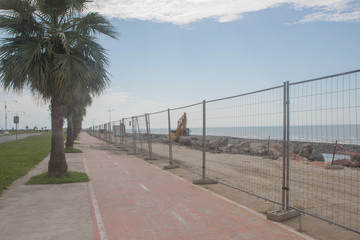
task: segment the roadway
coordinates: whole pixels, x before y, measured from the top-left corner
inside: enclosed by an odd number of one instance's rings
[[[5,142],[14,141],[16,140],[16,135],[0,135],[0,144]],[[29,133],[25,134],[19,134],[17,135],[17,139],[20,140],[28,137],[43,134],[41,133]]]

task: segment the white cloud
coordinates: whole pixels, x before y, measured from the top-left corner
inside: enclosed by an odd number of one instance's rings
[[[184,25],[204,19],[215,19],[220,22],[227,22],[236,20],[241,18],[247,13],[254,12],[270,8],[280,7],[286,5],[291,6],[297,10],[301,10],[308,9],[315,12],[298,21],[303,23],[314,21],[360,21],[359,10],[360,4],[353,0],[95,0],[90,9],[100,12],[109,17],[124,19],[131,19],[146,20],[160,22],[167,22],[180,25]]]
[[[341,22],[356,22],[360,21],[360,11],[355,11],[353,12],[346,12],[340,13],[334,12],[336,13],[321,12],[310,14],[305,16],[299,23],[305,23],[319,21]]]

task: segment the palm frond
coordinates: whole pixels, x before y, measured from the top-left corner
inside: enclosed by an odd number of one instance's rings
[[[103,34],[111,37],[116,39],[117,37],[117,32],[109,21],[98,13],[96,12],[91,12],[89,13],[83,17],[79,18],[74,18],[74,21],[76,28],[77,31],[87,34]]]
[[[0,8],[6,10],[6,14],[0,13],[0,29],[6,31],[11,37],[2,39],[2,44],[0,48],[0,84],[7,89],[21,90],[25,85],[48,99],[55,95],[64,97],[71,92],[87,92],[92,96],[102,93],[110,81],[109,74],[106,70],[109,62],[106,51],[97,41],[94,34],[104,34],[114,38],[117,34],[110,22],[97,13],[89,13],[82,17],[73,17],[73,13],[80,14],[86,7],[87,0],[0,0]]]
[[[14,6],[6,10],[4,15],[0,15],[0,29],[2,29],[10,35],[21,35],[28,36],[34,34],[34,32],[39,31],[41,28],[36,20],[33,15],[36,9],[29,5],[24,3],[27,1],[15,1],[21,3],[17,4],[20,6],[24,5],[24,8],[14,7]],[[8,1],[11,2],[13,1]]]
[[[31,3],[31,0],[0,0],[0,9],[3,10],[11,11],[19,13],[33,9],[34,11],[34,9]]]

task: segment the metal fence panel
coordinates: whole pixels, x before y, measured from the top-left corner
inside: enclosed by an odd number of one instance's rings
[[[171,121],[171,126],[172,130],[176,130],[178,126],[178,122],[186,113],[186,126],[189,130],[189,135],[180,137],[178,140],[173,142],[173,155],[174,163],[178,165],[183,168],[198,174],[201,174],[202,170],[202,116],[203,113],[202,108],[202,104],[196,104],[186,107],[173,109],[170,111]]]
[[[129,151],[127,152],[131,152],[131,149],[133,145],[132,140],[132,128],[131,124],[132,124],[131,120],[131,116],[130,118],[123,118],[122,121],[124,125],[124,135],[122,139],[120,141],[122,142],[123,148],[123,149]]]
[[[207,174],[222,183],[257,196],[275,203],[281,204],[281,196],[283,163],[282,159],[283,115],[283,88],[280,87],[216,101],[209,101],[206,105],[207,137],[210,141],[208,148],[209,153],[206,155],[207,167]]]
[[[137,151],[140,153],[138,154],[148,155],[148,142],[146,128],[146,120],[145,115],[140,115],[142,116],[136,116],[136,123],[137,141]]]
[[[151,113],[148,115],[149,117],[151,132],[151,139],[153,155],[159,157],[160,160],[165,160],[167,163],[169,160],[169,155],[168,134],[168,113],[165,109],[165,111],[161,111],[156,113]]]
[[[299,210],[353,230],[360,232],[360,184],[360,173],[359,168],[344,167],[331,165],[332,161],[340,158],[342,162],[360,166],[359,144],[360,128],[360,86],[360,73],[351,73],[312,81],[307,81],[300,83],[290,84],[289,94],[290,98],[290,136],[291,144],[290,179],[290,206]]]

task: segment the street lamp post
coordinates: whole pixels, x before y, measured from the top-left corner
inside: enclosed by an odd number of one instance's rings
[[[115,109],[110,108],[108,109],[109,113],[109,123],[111,123],[111,112]]]
[[[14,100],[1,100],[0,102],[4,102],[5,104],[5,132],[7,129],[7,103],[12,102],[18,102]]]
[[[111,126],[111,112],[115,109],[110,108],[108,109],[109,113],[109,124],[108,126],[109,130],[108,128],[109,141],[110,145],[112,143],[111,138],[112,140],[112,134],[111,136],[112,131]]]

